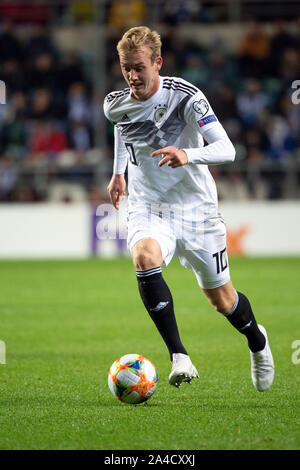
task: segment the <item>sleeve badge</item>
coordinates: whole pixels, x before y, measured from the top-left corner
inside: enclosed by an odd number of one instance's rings
[[[206,115],[209,109],[209,104],[203,99],[199,100],[201,101],[197,101],[193,103],[193,108],[199,116],[200,117],[202,117]]]

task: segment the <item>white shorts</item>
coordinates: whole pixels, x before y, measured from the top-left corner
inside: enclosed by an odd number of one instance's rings
[[[176,252],[180,261],[183,266],[194,271],[198,282],[201,288],[208,289],[219,287],[225,284],[230,280],[230,276],[228,260],[226,248],[226,227],[221,215],[210,218],[200,223],[191,220],[187,221],[180,217],[174,217],[145,209],[134,211],[128,213],[128,232],[127,241],[130,252],[134,245],[140,240],[144,238],[152,238],[158,241],[160,245],[163,259],[163,268],[168,265]]]

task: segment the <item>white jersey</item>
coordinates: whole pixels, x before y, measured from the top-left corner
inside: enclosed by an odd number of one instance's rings
[[[206,164],[192,163],[173,169],[166,164],[158,168],[159,156],[154,158],[150,156],[153,151],[167,146],[173,146],[185,150],[189,158],[189,149],[202,149],[204,145],[204,136],[210,129],[215,128],[228,139],[225,131],[219,122],[203,93],[197,88],[183,79],[174,77],[160,77],[160,85],[156,93],[146,101],[139,101],[132,97],[130,88],[107,94],[104,103],[104,112],[106,116],[115,126],[115,159],[126,159],[128,163],[128,200],[129,208],[147,204],[167,204],[175,208],[186,208],[202,207],[205,211],[205,218],[218,215],[218,206],[216,185]]]

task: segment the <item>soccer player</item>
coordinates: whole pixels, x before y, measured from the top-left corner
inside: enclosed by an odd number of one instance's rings
[[[216,186],[207,165],[214,165],[234,161],[235,149],[203,93],[195,86],[181,78],[160,76],[160,72],[163,62],[161,55],[161,42],[159,34],[145,26],[130,28],[123,36],[117,46],[121,69],[129,88],[109,93],[104,100],[104,114],[114,124],[115,136],[115,149],[113,173],[108,190],[113,205],[118,211],[120,202],[125,195],[126,185],[124,174],[128,165],[128,246],[131,252],[135,268],[140,296],[168,349],[172,363],[169,383],[177,387],[199,376],[180,338],[174,311],[172,295],[162,275],[162,268],[166,267],[176,252],[183,266],[193,270],[200,287],[215,309],[219,312],[242,334],[246,336],[250,351],[252,380],[256,390],[265,391],[272,385],[274,374],[274,364],[265,328],[257,324],[248,297],[236,290],[231,282],[226,247],[226,229],[222,216],[218,211]]]

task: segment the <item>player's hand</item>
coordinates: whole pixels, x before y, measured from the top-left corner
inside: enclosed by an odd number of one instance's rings
[[[171,146],[166,147],[155,151],[151,154],[151,157],[154,157],[158,155],[162,155],[162,159],[159,161],[158,166],[160,167],[167,163],[169,167],[176,168],[185,165],[188,163],[188,158],[186,152],[182,150],[172,146]]]
[[[126,183],[124,175],[114,174],[112,177],[110,182],[107,188],[110,198],[111,201],[114,207],[118,210],[119,210],[119,204],[125,196],[126,194]]]

